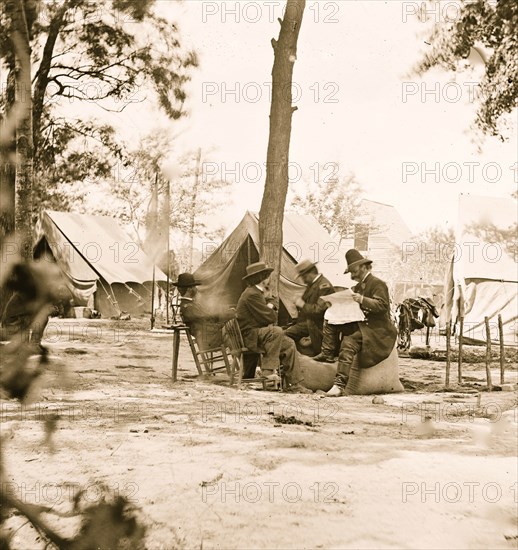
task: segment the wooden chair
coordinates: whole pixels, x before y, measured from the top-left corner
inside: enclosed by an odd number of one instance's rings
[[[173,334],[173,351],[172,374],[173,382],[177,380],[177,374],[180,332],[185,332],[189,345],[199,376],[204,375],[203,368],[206,374],[214,375],[218,372],[224,370],[230,378],[231,376],[231,366],[227,352],[224,345],[210,349],[200,349],[198,341],[191,332],[188,326],[184,324],[172,325]],[[222,363],[218,366],[214,366],[218,363]]]
[[[244,361],[243,356],[248,353],[252,353],[244,344],[244,343],[237,319],[233,318],[225,323],[223,329],[223,338],[229,352],[233,359],[231,368],[230,379],[230,385],[233,385],[236,369],[238,372],[238,379],[237,388],[240,389],[242,381],[246,383],[261,381],[265,391],[270,384],[276,390],[281,389],[281,380],[269,380],[265,378],[257,378],[243,379]],[[262,353],[259,357],[258,366],[260,366]]]

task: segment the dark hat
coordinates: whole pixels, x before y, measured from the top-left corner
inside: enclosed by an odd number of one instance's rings
[[[261,274],[263,274],[265,279],[273,270],[273,268],[267,267],[264,262],[258,262],[251,264],[246,267],[246,274],[243,280],[246,280],[251,277]]]
[[[312,262],[308,259],[304,259],[295,266],[295,268],[299,277],[313,268],[316,267],[316,263]]]
[[[197,281],[195,281],[193,274],[189,273],[181,273],[178,277],[178,281],[172,283],[173,286],[182,287],[184,288],[189,287],[200,285],[201,283]]]
[[[367,259],[363,257],[359,251],[355,249],[351,249],[346,252],[345,257],[347,263],[347,267],[344,273],[349,273],[351,268],[354,267],[366,264],[372,264],[372,260]]]

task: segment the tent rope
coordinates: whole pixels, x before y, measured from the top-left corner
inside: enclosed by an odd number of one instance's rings
[[[108,300],[113,307],[119,312],[119,314],[122,312],[117,301],[115,297],[115,295],[113,295],[113,299],[110,294],[106,289],[102,281],[102,279],[97,280],[100,284],[106,295]]]
[[[140,304],[144,303],[144,299],[135,291],[125,283],[123,283],[125,288],[127,289],[130,295],[134,295],[139,303]]]

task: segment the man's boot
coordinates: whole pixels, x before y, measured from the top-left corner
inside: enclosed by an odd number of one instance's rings
[[[265,391],[269,387],[275,390],[280,390],[281,382],[281,378],[275,371],[271,370],[261,370],[261,380],[263,384],[263,388]]]
[[[324,353],[320,353],[312,358],[314,361],[328,363],[335,363],[334,358],[328,357],[329,356],[322,354]]]
[[[326,394],[327,397],[340,397],[344,395],[344,388],[335,384],[332,387]]]
[[[303,386],[300,383],[298,384],[293,385],[286,389],[286,393],[310,394],[313,394],[313,391]]]
[[[342,366],[344,365],[339,364],[338,371],[334,384],[330,390],[326,394],[326,396],[331,397],[339,397],[345,395],[345,388],[347,387],[349,376],[343,372],[344,371],[340,372]]]

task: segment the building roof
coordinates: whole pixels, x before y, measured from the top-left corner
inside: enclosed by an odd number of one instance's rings
[[[394,206],[367,199],[362,199],[359,207],[366,224],[375,226],[371,233],[375,234],[379,233],[383,234],[394,244],[398,246],[410,239],[412,233],[399,213]]]

